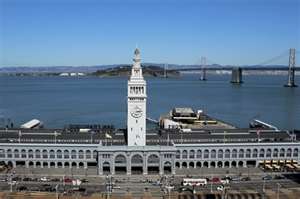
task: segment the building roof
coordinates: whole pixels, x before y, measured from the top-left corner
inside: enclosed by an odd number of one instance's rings
[[[258,134],[256,130],[250,129],[219,129],[211,130],[195,129],[189,132],[183,132],[179,130],[151,130],[147,131],[147,140],[146,138],[147,145],[160,145],[183,144],[188,144],[221,143],[244,143],[267,142],[296,142],[295,138],[296,136],[291,132],[284,131],[262,130]],[[101,143],[103,145],[126,145],[126,129],[110,130],[103,130],[96,132],[69,132],[63,129],[0,129],[0,143],[18,143],[19,141],[22,143],[50,143],[73,144],[97,144]]]

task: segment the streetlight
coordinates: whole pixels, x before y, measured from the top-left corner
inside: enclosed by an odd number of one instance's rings
[[[55,187],[56,193],[56,199],[59,199],[58,192],[58,188],[59,184],[58,183]]]
[[[277,184],[277,199],[279,199],[280,188],[281,186],[278,182]]]

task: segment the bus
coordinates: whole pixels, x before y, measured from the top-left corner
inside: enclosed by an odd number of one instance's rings
[[[203,178],[184,178],[182,182],[182,185],[187,186],[205,186],[207,183],[207,179]]]

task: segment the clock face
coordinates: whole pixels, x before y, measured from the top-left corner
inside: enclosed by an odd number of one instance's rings
[[[131,112],[132,117],[137,118],[141,117],[143,112],[141,108],[139,106],[135,106],[135,107],[131,109],[130,114]]]

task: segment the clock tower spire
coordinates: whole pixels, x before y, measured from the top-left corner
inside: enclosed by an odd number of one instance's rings
[[[146,82],[143,77],[141,63],[140,52],[137,47],[134,52],[134,57],[133,61],[134,61],[131,71],[130,77],[128,81],[128,108],[127,113],[128,111],[127,126],[127,140],[128,146],[146,146],[146,97],[147,99],[146,90]]]

